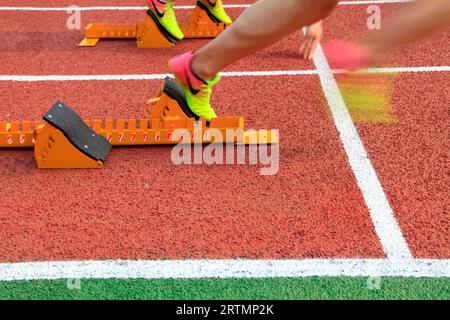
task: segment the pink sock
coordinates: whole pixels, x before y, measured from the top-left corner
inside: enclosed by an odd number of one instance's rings
[[[161,8],[165,7],[168,2],[171,2],[168,0],[146,0],[146,1],[150,8],[153,5],[157,7],[157,8]]]
[[[195,91],[200,90],[201,86],[207,83],[196,75],[192,70],[191,65],[193,57],[193,52],[188,52],[181,55],[177,56],[173,58],[169,61],[169,67],[177,78],[181,81],[184,86],[189,89],[195,94]]]

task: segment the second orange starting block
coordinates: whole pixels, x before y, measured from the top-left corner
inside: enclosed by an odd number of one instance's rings
[[[96,46],[100,39],[134,39],[138,48],[169,48],[175,46],[179,40],[174,37],[169,33],[165,29],[159,22],[151,10],[147,10],[147,16],[138,23],[120,24],[92,23],[87,26],[85,30],[85,38],[80,42],[79,46],[84,47],[91,47]],[[209,14],[202,3],[198,2],[193,11],[181,28],[186,39],[201,38],[214,38],[229,26],[217,20]]]

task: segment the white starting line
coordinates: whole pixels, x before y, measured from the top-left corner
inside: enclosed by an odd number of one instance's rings
[[[450,277],[450,260],[437,260],[415,259],[400,260],[374,259],[302,259],[298,260],[121,260],[87,261],[30,262],[22,263],[8,263],[0,264],[0,281],[29,280],[45,280],[82,278],[107,279],[111,278],[128,279],[163,279],[172,278],[176,279],[213,278],[258,278],[291,277],[329,276],[370,277],[433,277],[437,278]]]

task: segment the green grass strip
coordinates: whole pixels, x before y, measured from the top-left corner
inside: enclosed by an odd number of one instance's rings
[[[48,280],[0,282],[0,299],[450,299],[450,278],[417,278],[385,277],[377,279],[370,279],[363,277],[311,277],[303,278],[211,279],[135,279],[131,280],[117,279],[82,279],[78,282],[67,280]]]

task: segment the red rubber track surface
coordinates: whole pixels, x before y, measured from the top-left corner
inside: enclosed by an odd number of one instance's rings
[[[170,148],[140,148],[114,149],[104,170],[40,171],[34,168],[31,151],[4,151],[0,153],[2,185],[6,186],[0,204],[1,240],[0,256],[2,260],[100,259],[105,258],[215,258],[246,257],[250,258],[313,257],[378,257],[383,256],[367,211],[344,156],[337,133],[326,112],[316,77],[281,77],[277,78],[224,78],[216,92],[215,101],[222,114],[245,114],[249,127],[279,128],[282,139],[279,175],[271,177],[260,176],[258,166],[175,166],[170,161]],[[43,113],[56,96],[75,107],[82,116],[134,116],[142,111],[142,103],[149,92],[156,92],[161,83],[155,82],[110,82],[1,84],[2,90],[10,92],[5,98],[2,113],[14,108],[14,117],[32,117]],[[235,92],[236,86],[240,88],[238,96]]]
[[[78,259],[139,258],[143,259],[206,258],[382,257],[383,253],[353,175],[350,170],[316,76],[283,77],[224,78],[215,92],[214,102],[220,115],[245,115],[248,128],[279,128],[281,133],[280,172],[274,177],[260,176],[258,166],[176,166],[171,163],[169,147],[114,149],[104,170],[40,171],[35,168],[30,150],[4,150],[0,152],[0,180],[3,190],[0,200],[0,261],[21,261]],[[445,121],[447,115],[449,78],[446,74],[404,74],[395,82],[394,110],[400,121],[395,124],[358,125],[358,129],[409,245],[415,255],[421,257],[449,257],[448,180],[447,176],[448,125]],[[0,31],[4,40],[0,45],[0,74],[28,75],[165,73],[168,57],[200,47],[205,41],[186,42],[172,50],[137,50],[132,41],[102,42],[95,48],[76,48],[82,37],[79,31],[65,30],[66,12],[0,12]],[[39,119],[57,98],[72,106],[84,117],[94,118],[117,117],[142,117],[145,99],[156,95],[162,81],[94,81],[90,82],[38,82],[26,83],[0,82],[1,102],[0,119]],[[313,69],[312,65],[298,59],[298,33],[253,56],[234,64],[228,70],[268,70]],[[386,58],[383,65],[409,66],[450,65],[448,56],[436,52],[448,52],[448,30],[424,42],[404,49]],[[326,37],[351,38],[359,32],[366,32],[366,6],[339,6],[335,14],[326,21]],[[143,17],[140,11],[91,11],[82,13],[83,25],[96,20],[100,22],[135,21]],[[2,1],[2,6],[65,6],[73,4],[66,1]],[[78,1],[81,6],[142,5],[133,1]],[[383,12],[390,12],[396,5],[382,6]],[[242,9],[228,10],[234,18]],[[189,1],[178,1],[178,5],[193,4]]]
[[[450,258],[450,237],[449,188],[450,182],[448,174],[449,163],[448,154],[450,146],[448,136],[448,114],[450,103],[450,74],[405,74],[397,78],[393,98],[393,106],[399,123],[384,125],[358,125],[359,131],[371,158],[409,246],[415,256],[426,258]]]

